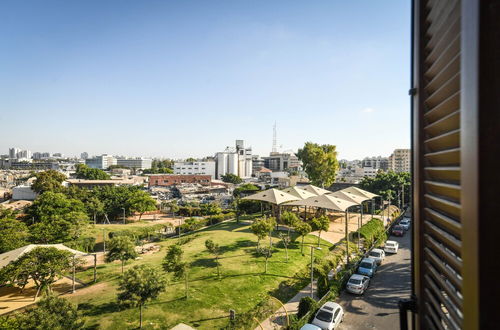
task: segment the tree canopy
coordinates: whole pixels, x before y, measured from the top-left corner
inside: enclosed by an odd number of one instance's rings
[[[329,187],[335,182],[335,178],[339,167],[337,156],[336,146],[327,144],[323,145],[320,145],[316,143],[306,142],[303,148],[298,150],[297,157],[302,161],[304,169],[307,174],[310,181],[314,184],[323,187]]]
[[[169,174],[173,173],[173,169],[174,161],[169,159],[165,160],[161,160],[155,159],[152,162],[151,168],[143,170],[144,175],[145,174]]]
[[[8,216],[2,218],[0,214],[0,253],[8,252],[8,251],[24,246],[28,244],[29,233],[28,228],[22,221],[18,220],[14,217]]]
[[[111,178],[107,173],[100,169],[95,168],[91,168],[84,164],[78,164],[76,167],[76,178],[80,179],[93,180],[108,180]]]
[[[138,306],[140,311],[140,328],[142,328],[142,307],[149,301],[157,298],[166,288],[166,280],[160,273],[158,270],[148,265],[137,265],[125,272],[122,279],[119,284],[117,298],[120,303],[133,306]]]
[[[387,172],[380,172],[373,178],[368,177],[364,177],[360,184],[361,188],[371,192],[382,196],[386,200],[390,199],[395,200],[400,192],[401,192],[404,184],[405,190],[405,202],[408,202],[410,200],[411,182],[411,175],[407,172],[403,172],[397,173],[393,171],[389,171]]]
[[[238,184],[243,182],[243,180],[237,175],[230,173],[225,174],[227,175],[222,175],[221,177],[222,181],[227,183]]]
[[[251,228],[252,232],[256,235],[258,240],[257,242],[257,246],[259,249],[260,245],[260,240],[263,239],[269,235],[269,234],[273,229],[276,224],[276,222],[275,218],[271,217],[266,219],[265,218],[257,219],[255,221],[251,226]]]
[[[140,220],[143,214],[148,211],[153,211],[157,210],[155,200],[147,193],[140,190],[135,192],[135,193],[130,199],[128,204],[130,211],[134,212],[138,212],[140,214],[139,219]]]
[[[47,191],[58,192],[62,191],[64,188],[62,182],[67,179],[65,175],[55,170],[49,170],[45,171],[39,172],[35,174],[36,178],[32,185],[32,190],[38,193],[42,193]]]
[[[133,241],[127,236],[116,236],[111,239],[109,243],[109,249],[106,256],[106,261],[111,262],[117,260],[121,261],[122,274],[124,270],[124,264],[127,260],[137,258],[137,253],[135,250],[135,245]]]

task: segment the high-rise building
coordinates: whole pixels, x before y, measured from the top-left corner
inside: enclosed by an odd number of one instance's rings
[[[17,159],[17,155],[21,150],[19,148],[13,147],[14,148],[9,148],[9,158],[13,159]]]
[[[389,161],[389,170],[391,170],[395,172],[410,172],[411,166],[411,154],[410,149],[395,149],[394,151],[388,159]]]
[[[89,158],[89,156],[87,152],[83,152],[82,154],[81,152],[80,158],[85,160],[85,159]]]

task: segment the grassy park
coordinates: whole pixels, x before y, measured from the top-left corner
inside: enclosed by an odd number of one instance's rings
[[[252,232],[248,223],[231,221],[222,223],[207,229],[185,236],[181,240],[185,258],[189,263],[189,299],[185,298],[184,281],[174,281],[170,275],[165,274],[169,279],[167,290],[156,300],[148,304],[144,312],[145,328],[169,328],[181,322],[203,328],[219,328],[225,326],[229,309],[235,309],[237,314],[251,310],[270,295],[286,302],[308,283],[309,249],[305,249],[305,256],[300,253],[300,238],[289,245],[289,259],[286,263],[285,250],[276,233],[273,234],[274,253],[268,262],[268,273],[264,274],[265,258],[256,254],[257,238]],[[86,328],[116,329],[133,327],[138,321],[138,312],[136,308],[127,309],[121,308],[116,301],[116,288],[121,275],[120,262],[98,265],[98,282],[68,297],[72,302],[77,303],[84,317]],[[159,270],[168,246],[179,242],[177,237],[156,243],[162,247],[159,253],[143,255],[140,259],[128,262],[125,269],[138,264],[147,264],[157,266]],[[214,257],[205,249],[205,242],[209,238],[220,245],[222,253],[220,257],[221,279],[218,278]],[[92,276],[92,269],[78,274],[79,278],[88,282]],[[325,249],[314,252],[320,257],[327,253],[331,244],[322,240]],[[317,236],[306,236],[305,244],[317,244]],[[261,245],[269,244],[269,238],[261,241]]]

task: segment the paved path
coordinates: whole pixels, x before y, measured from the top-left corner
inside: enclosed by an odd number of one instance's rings
[[[371,281],[370,286],[363,296],[356,296],[343,291],[337,302],[344,308],[345,314],[344,321],[340,327],[341,330],[353,329],[399,329],[399,315],[397,303],[400,298],[409,298],[411,287],[411,256],[410,252],[411,244],[411,231],[407,231],[404,237],[400,238],[390,237],[390,240],[394,240],[399,242],[399,250],[397,254],[387,256],[379,270]]]

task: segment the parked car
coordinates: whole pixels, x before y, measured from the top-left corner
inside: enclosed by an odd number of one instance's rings
[[[301,330],[321,330],[321,328],[315,325],[311,324],[306,324],[299,329]]]
[[[315,325],[324,330],[330,330],[337,329],[339,325],[343,320],[344,313],[342,307],[338,304],[334,302],[329,301],[322,305],[316,314],[312,322],[313,325]]]
[[[375,259],[375,260],[377,263],[377,265],[380,265],[383,261],[385,258],[385,254],[384,250],[375,248],[370,251],[368,255],[369,255],[370,258]]]
[[[352,274],[346,286],[347,291],[356,294],[363,294],[364,292],[368,287],[370,279],[368,276],[365,276],[357,274]]]
[[[396,253],[398,252],[399,244],[398,242],[389,240],[385,242],[384,249],[385,253]]]
[[[361,262],[358,267],[357,273],[361,275],[372,277],[375,273],[377,269],[377,263],[375,259],[369,258],[363,258]]]
[[[391,231],[391,234],[395,236],[398,236],[402,237],[404,235],[405,231],[402,226],[398,225],[397,225],[393,227]]]
[[[408,218],[403,218],[399,223],[400,226],[403,227],[404,230],[409,230],[411,223],[410,219]]]

